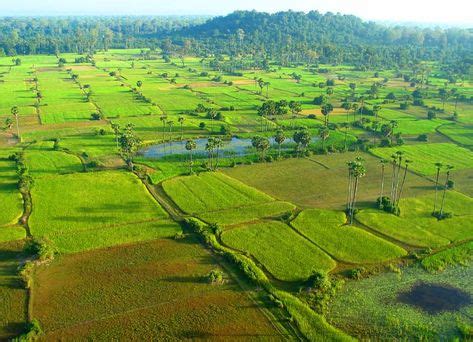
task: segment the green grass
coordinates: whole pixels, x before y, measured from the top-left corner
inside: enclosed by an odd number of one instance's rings
[[[190,214],[195,214],[226,209],[253,205],[273,201],[271,197],[221,173],[206,172],[198,175],[174,178],[163,183],[163,187],[166,192],[181,209]]]
[[[417,172],[426,175],[434,175],[436,171],[435,163],[439,162],[452,165],[458,170],[463,169],[473,168],[473,152],[465,148],[463,148],[451,143],[438,143],[436,144],[420,144],[403,146],[388,148],[376,148],[371,150],[372,153],[379,157],[390,160],[390,156],[397,151],[402,151],[404,154],[404,158],[409,159],[413,161],[411,168]]]
[[[446,197],[445,212],[452,212],[454,217],[439,221],[431,215],[433,208],[433,196],[431,195],[424,197],[402,199],[400,203],[401,214],[398,216],[375,209],[371,209],[363,210],[356,215],[357,220],[374,230],[410,245],[422,247],[438,247],[446,245],[452,242],[462,241],[468,239],[473,238],[473,232],[471,228],[473,223],[472,200],[471,198],[456,192],[448,191]]]
[[[27,295],[26,291],[22,286],[22,282],[18,275],[19,260],[25,257],[22,252],[22,244],[17,242],[12,243],[0,243],[0,340],[9,340],[23,332],[26,322],[26,318]]]
[[[350,226],[344,226],[346,219],[344,212],[329,211],[325,210],[312,209],[301,212],[291,224],[301,233],[338,260],[353,263],[373,263],[380,262],[404,256],[407,254],[405,250],[374,235],[366,231],[356,227]]]
[[[361,206],[371,205],[379,195],[381,183],[381,170],[379,159],[363,152],[357,153],[350,152],[336,154],[311,156],[310,159],[291,159],[270,163],[261,163],[226,169],[222,172],[237,179],[278,199],[290,202],[304,208],[310,208],[343,209],[346,204],[347,180],[346,181],[347,170],[346,163],[359,155],[364,159],[367,170],[366,176],[360,180],[360,189],[358,197]],[[417,196],[428,193],[433,186],[431,181],[413,174],[409,174],[406,182],[405,191],[406,196]],[[390,178],[391,170],[387,168],[386,177]]]
[[[220,269],[214,258],[192,238],[177,241],[168,239],[115,248],[106,249],[60,257],[47,267],[39,269],[36,275],[35,295],[33,299],[33,311],[44,329],[46,340],[132,340],[145,338],[152,340],[211,339],[237,339],[243,336],[264,339],[280,339],[284,337],[277,332],[269,319],[249,297],[250,291],[242,289],[226,274],[226,283],[222,285],[211,285],[204,278],[213,269]]]
[[[295,209],[295,206],[290,203],[286,202],[275,201],[265,203],[252,205],[247,207],[235,208],[228,209],[203,213],[198,215],[203,221],[210,223],[217,223],[221,225],[230,225],[253,221],[262,218],[278,217],[285,213],[289,212]]]
[[[31,173],[35,177],[57,174],[80,172],[84,170],[80,159],[73,155],[60,151],[56,151],[52,150],[29,150],[25,153],[26,161]]]
[[[438,130],[445,135],[454,141],[460,144],[468,146],[473,146],[473,132],[472,134],[473,126],[471,125],[450,124],[441,126]]]
[[[299,281],[307,279],[314,270],[325,271],[331,271],[337,264],[325,253],[309,241],[296,233],[290,227],[283,223],[278,221],[264,221],[258,223],[239,227],[226,231],[222,235],[222,241],[226,244],[241,251],[247,252],[256,258],[275,278],[285,281]]]
[[[23,211],[22,203],[22,199],[17,186],[18,178],[15,171],[15,163],[6,159],[0,159],[0,227],[11,224],[16,223]],[[4,235],[1,232],[0,235]]]
[[[15,226],[9,226],[7,227],[0,227],[0,243],[24,239],[26,236],[26,232],[24,228],[23,227]]]
[[[29,221],[31,231],[34,236],[46,236],[52,240],[62,252],[72,252],[110,246],[118,244],[153,239],[164,236],[171,236],[178,230],[177,226],[166,220],[167,216],[136,177],[130,173],[115,171],[85,173],[37,178],[32,194],[34,209]]]
[[[449,266],[453,266],[459,264],[463,265],[467,265],[469,261],[473,258],[473,242],[471,241],[464,244],[448,249],[443,250],[435,254],[429,256],[423,259],[421,263],[423,267],[427,270],[431,272],[436,272],[445,270]]]
[[[452,267],[439,274],[432,274],[427,272],[420,266],[402,269],[402,273],[384,273],[361,280],[348,282],[333,299],[329,305],[326,316],[329,323],[361,340],[437,340],[459,340],[458,322],[468,320],[473,311],[473,305],[469,305],[457,311],[451,312],[447,311],[434,315],[428,314],[416,307],[401,303],[397,299],[399,294],[409,290],[412,286],[420,282],[441,284],[458,288],[473,296],[473,284],[471,280],[473,276],[473,268],[471,263],[466,267]]]

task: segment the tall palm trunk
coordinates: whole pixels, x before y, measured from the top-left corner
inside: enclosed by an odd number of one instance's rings
[[[433,213],[435,214],[436,210],[436,207],[438,195],[438,184],[439,178],[440,168],[437,168],[436,179],[435,188],[434,205]]]
[[[384,194],[384,188],[385,172],[385,166],[383,163],[382,167],[381,184],[380,196],[380,200],[381,202]]]
[[[354,223],[353,222],[353,218],[356,205],[356,198],[358,187],[359,178],[357,177],[355,177],[353,193],[352,201],[351,206],[350,224]]]
[[[16,114],[15,117],[16,122],[17,136],[20,141],[21,141],[21,139],[19,127],[19,121],[18,114]]]
[[[442,198],[440,212],[440,217],[444,216],[443,215],[444,206],[446,195],[446,193],[448,185],[449,180],[450,172],[447,172],[447,175],[444,187]]]
[[[408,164],[406,164],[405,167],[402,181],[400,187],[398,196],[396,206],[397,208],[399,205],[399,204],[401,197],[405,182],[407,174],[408,168]]]
[[[193,167],[193,153],[191,149],[189,152],[190,161],[189,166],[190,170],[190,174],[194,173],[193,172],[192,165]]]

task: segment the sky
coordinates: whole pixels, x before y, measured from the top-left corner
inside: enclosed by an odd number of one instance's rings
[[[236,0],[120,0],[16,0],[12,1],[0,0],[0,16],[21,15],[144,15],[222,15],[237,10],[253,10],[274,12],[291,9],[297,11],[304,11],[317,10],[323,13],[330,11],[335,13],[352,14],[367,20],[399,22],[434,23],[467,26],[473,27],[473,0],[451,0],[447,1],[435,0]]]

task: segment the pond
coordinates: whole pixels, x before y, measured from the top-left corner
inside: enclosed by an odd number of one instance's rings
[[[417,307],[430,314],[436,314],[447,311],[458,311],[463,307],[472,304],[472,300],[469,294],[457,288],[448,285],[419,282],[407,291],[400,293],[398,297],[399,302],[411,305]]]
[[[140,151],[140,154],[147,158],[156,159],[171,155],[179,155],[188,154],[188,152],[185,148],[186,140],[181,141],[175,141],[148,146]],[[223,141],[223,146],[220,150],[223,157],[236,156],[243,156],[252,153],[256,153],[249,138],[244,138],[232,137],[231,139]],[[197,146],[194,152],[195,155],[206,155],[205,146],[208,141],[207,137],[194,140]],[[282,146],[282,149],[289,149],[294,147],[294,142],[292,138],[287,138]],[[274,138],[268,138],[272,147],[277,148]]]

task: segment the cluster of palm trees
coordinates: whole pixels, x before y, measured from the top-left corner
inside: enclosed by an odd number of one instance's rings
[[[377,201],[380,209],[393,213],[398,215],[400,213],[399,208],[399,203],[402,195],[408,172],[408,168],[412,161],[404,157],[404,153],[401,151],[396,151],[391,157],[391,164],[392,168],[391,179],[391,183],[389,197],[384,196],[385,170],[388,161],[384,159],[380,160],[381,168],[381,188],[380,195]]]
[[[445,182],[443,187],[443,191],[439,210],[437,210],[438,194],[439,183],[440,171],[445,166],[441,163],[435,163],[436,171],[435,192],[434,201],[434,205],[432,215],[436,217],[440,220],[450,216],[444,212],[444,208],[446,195],[446,192],[450,186],[450,176],[451,171],[454,167],[451,165],[445,165],[446,173]]]
[[[349,224],[353,224],[354,215],[356,211],[356,199],[359,186],[359,180],[366,175],[366,169],[364,165],[364,160],[360,157],[358,157],[354,160],[347,163],[348,167],[348,181],[347,204],[346,211],[349,218]]]
[[[164,142],[169,141],[171,143],[174,124],[174,120],[168,120],[168,115],[164,114],[160,116],[160,120],[162,124],[162,141]],[[185,121],[185,117],[179,115],[178,122],[180,125],[180,140],[183,140],[183,133],[184,135],[183,126]],[[166,138],[166,134],[167,132],[169,136],[167,140]]]

